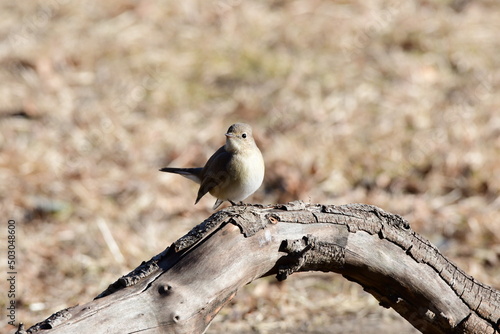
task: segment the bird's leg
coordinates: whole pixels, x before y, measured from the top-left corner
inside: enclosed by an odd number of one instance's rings
[[[246,204],[241,201],[237,202],[237,203],[230,200],[228,201],[234,206],[246,206]]]

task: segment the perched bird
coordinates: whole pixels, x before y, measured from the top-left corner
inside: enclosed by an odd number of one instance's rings
[[[254,140],[252,133],[252,128],[247,124],[241,123],[237,123],[230,126],[226,134],[226,141],[225,145],[219,148],[209,159],[204,167],[194,168],[179,168],[165,167],[159,171],[179,174],[200,184],[200,186],[195,204],[208,192],[217,199],[213,207],[214,210],[221,205],[224,201],[228,201],[234,204],[243,200],[255,192],[261,185],[263,181],[265,168],[262,155]]]

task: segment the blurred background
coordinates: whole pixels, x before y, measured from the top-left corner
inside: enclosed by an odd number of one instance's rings
[[[215,199],[207,195],[194,207],[197,185],[182,177],[158,172],[158,168],[200,166],[225,141],[224,133],[234,121],[251,123],[267,167],[264,185],[246,202],[270,204],[298,200],[322,204],[369,203],[407,218],[413,229],[433,242],[448,257],[469,274],[499,290],[500,286],[500,101],[500,3],[495,0],[251,1],[234,0],[202,1],[114,0],[108,1],[50,0],[46,1],[0,1],[0,163],[1,263],[2,277],[7,276],[6,255],[7,220],[15,219],[17,243],[16,320],[30,326],[65,307],[86,303],[121,276],[158,253],[210,215]],[[236,297],[216,318],[207,333],[362,333],[367,332],[416,333],[396,312],[379,307],[376,300],[356,285],[335,274],[302,273],[279,283],[272,277],[258,280],[241,290]],[[0,299],[0,331],[12,330],[6,319],[7,294],[2,292]],[[6,291],[6,279],[0,279],[1,291]]]

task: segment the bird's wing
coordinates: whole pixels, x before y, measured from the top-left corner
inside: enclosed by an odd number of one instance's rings
[[[195,204],[208,192],[228,179],[228,174],[227,167],[229,163],[231,158],[231,154],[226,151],[224,145],[212,155],[201,172],[201,183],[197,198]]]
[[[220,199],[217,199],[215,203],[214,204],[212,209],[215,210],[221,205],[224,201]]]

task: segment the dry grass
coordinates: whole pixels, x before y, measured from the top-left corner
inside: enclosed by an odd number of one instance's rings
[[[223,132],[236,120],[251,123],[266,160],[267,172],[264,185],[249,201],[271,203],[298,199],[322,203],[366,202],[406,217],[416,231],[426,236],[463,269],[483,282],[500,289],[500,95],[500,57],[500,4],[496,1],[262,1],[244,2],[240,0],[163,2],[154,0],[97,2],[50,0],[0,3],[0,205],[3,221],[17,220],[18,320],[30,325],[62,308],[90,300],[116,278],[163,249],[211,213],[212,197],[193,207],[197,186],[182,178],[156,172],[162,166],[199,166],[224,140]],[[218,316],[208,332],[249,333],[360,333],[371,327],[387,333],[413,332],[393,311],[381,309],[373,298],[338,276],[313,274],[294,275],[282,285],[271,279],[259,280],[241,291],[233,303]],[[7,296],[0,294],[1,330],[9,329],[4,315]],[[3,254],[0,267],[6,273]],[[2,241],[7,230],[2,222]]]

